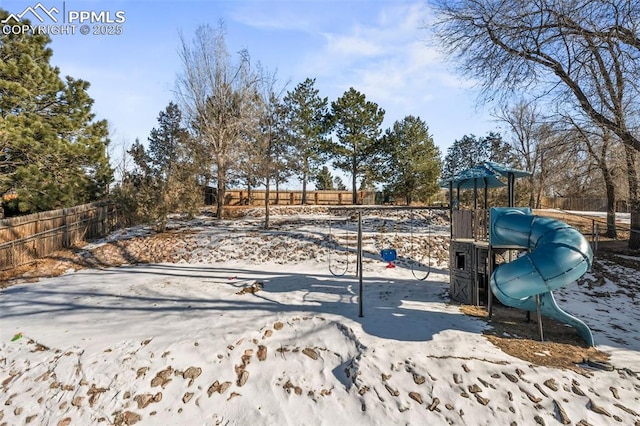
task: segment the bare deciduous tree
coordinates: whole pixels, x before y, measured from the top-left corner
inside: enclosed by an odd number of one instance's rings
[[[615,172],[618,163],[612,159],[612,147],[615,143],[611,133],[608,129],[604,128],[591,127],[579,123],[571,117],[566,117],[572,127],[568,133],[569,139],[575,140],[579,146],[584,148],[588,153],[593,163],[601,173],[605,188],[607,203],[607,229],[606,236],[612,238],[617,238],[616,219],[616,195]]]
[[[232,166],[235,159],[235,146],[240,142],[244,130],[252,123],[252,105],[257,78],[252,69],[249,55],[246,50],[241,51],[235,61],[227,50],[225,24],[220,22],[216,30],[207,25],[199,26],[191,43],[181,35],[179,54],[182,64],[182,72],[177,76],[176,93],[182,109],[193,132],[203,145],[206,153],[210,156],[208,166],[215,170],[217,189],[217,218],[221,218],[227,182],[227,172]]]
[[[507,125],[511,136],[510,144],[517,153],[524,168],[533,174],[528,178],[529,202],[530,208],[541,208],[541,198],[549,172],[544,160],[551,155],[556,141],[552,137],[552,126],[542,114],[537,104],[522,99],[512,106],[505,106],[495,113],[496,118]]]
[[[260,154],[257,160],[257,169],[259,178],[265,183],[265,217],[264,228],[268,229],[270,225],[269,209],[270,205],[270,192],[272,179],[276,178],[277,161],[281,157],[285,142],[283,135],[283,124],[285,113],[282,98],[286,87],[277,88],[278,82],[276,73],[271,73],[263,69],[259,72],[260,78],[256,93],[256,103],[254,137],[255,147]]]
[[[466,75],[479,79],[487,96],[510,95],[517,91],[526,90],[541,96],[552,96],[568,110],[581,111],[595,123],[608,129],[620,139],[624,145],[636,151],[640,151],[639,117],[640,104],[638,82],[640,78],[640,3],[626,0],[516,0],[509,2],[494,0],[431,0],[439,16],[435,31],[450,56],[459,61],[460,68]],[[640,197],[636,188],[635,193],[630,194],[632,235],[629,242],[630,248],[640,248]]]

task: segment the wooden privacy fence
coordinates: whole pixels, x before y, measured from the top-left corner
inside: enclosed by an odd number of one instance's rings
[[[111,230],[115,214],[115,210],[112,205],[104,203],[93,203],[73,207],[0,220],[0,270],[10,269],[30,262],[64,248],[70,247],[77,242],[106,235]]]
[[[321,191],[307,191],[307,204],[324,205],[352,205],[352,191],[339,191],[323,190]],[[241,190],[227,190],[225,194],[225,205],[265,205],[266,192],[263,190],[252,190],[250,199],[247,191]],[[269,197],[270,205],[302,205],[302,191],[279,191],[271,190]],[[375,204],[375,191],[357,191],[358,203],[364,205]],[[210,203],[213,204],[213,198]]]

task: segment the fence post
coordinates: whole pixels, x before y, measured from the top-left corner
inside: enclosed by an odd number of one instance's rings
[[[106,204],[102,206],[102,214],[101,229],[100,234],[101,232],[101,236],[103,236],[107,233],[108,215],[108,204],[107,206]]]
[[[34,257],[38,257],[41,250],[39,250],[41,245],[42,247],[43,245],[43,238],[39,237],[40,238],[36,238],[33,242],[33,245]],[[41,220],[40,214],[38,214],[38,219],[35,223],[35,233],[37,236],[40,232],[41,228],[40,224]]]
[[[63,218],[62,227],[62,243],[63,247],[67,247],[68,232],[67,225],[66,209],[62,209],[62,220]]]

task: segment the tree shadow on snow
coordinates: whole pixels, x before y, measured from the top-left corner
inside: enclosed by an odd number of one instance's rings
[[[159,318],[183,313],[191,318],[201,316],[205,324],[216,327],[210,320],[215,313],[251,310],[260,318],[260,312],[295,315],[308,314],[343,316],[361,324],[365,332],[373,336],[402,341],[427,341],[440,332],[450,329],[478,333],[485,323],[461,314],[456,307],[448,304],[447,283],[440,281],[390,280],[386,278],[363,278],[363,316],[359,317],[359,282],[354,276],[336,277],[323,273],[263,272],[256,269],[230,268],[218,268],[213,266],[169,265],[168,264],[123,267],[100,271],[86,271],[54,278],[38,286],[20,285],[5,289],[0,300],[0,319],[43,316],[68,322],[87,321],[87,315],[106,313],[142,313]],[[259,291],[239,295],[239,291],[257,281],[263,285]],[[127,280],[127,274],[148,274],[149,278],[132,278],[129,288],[122,285],[123,280]],[[235,297],[215,297],[225,287],[231,288]],[[142,289],[139,295],[136,285]],[[82,282],[82,287],[73,282]],[[201,296],[192,296],[199,291]]]

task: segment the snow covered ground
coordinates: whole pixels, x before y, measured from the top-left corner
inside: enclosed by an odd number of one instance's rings
[[[319,211],[305,216],[273,215],[274,229],[262,232],[259,218],[217,222],[205,216],[190,222],[172,222],[173,233],[187,229],[191,247],[178,263],[164,263],[83,270],[0,289],[0,424],[77,425],[107,424],[182,425],[314,425],[465,424],[469,425],[536,424],[640,425],[640,308],[638,270],[604,259],[585,279],[556,293],[560,305],[592,326],[598,349],[611,354],[612,371],[593,369],[558,369],[531,364],[502,352],[481,334],[490,326],[483,320],[465,315],[448,298],[448,270],[442,256],[449,227],[439,215],[369,217],[365,221],[365,240],[363,317],[358,317],[359,284],[354,274],[354,254],[345,254],[345,245],[354,250],[355,223],[347,214],[333,217],[330,237],[328,215]],[[377,254],[381,247],[398,248],[399,266],[390,270]],[[86,248],[94,250],[112,240],[131,237],[122,232]],[[423,249],[426,235],[441,248]],[[419,275],[431,270],[426,281],[417,281],[411,267]],[[329,261],[334,272],[347,271],[343,277],[329,273]]]

